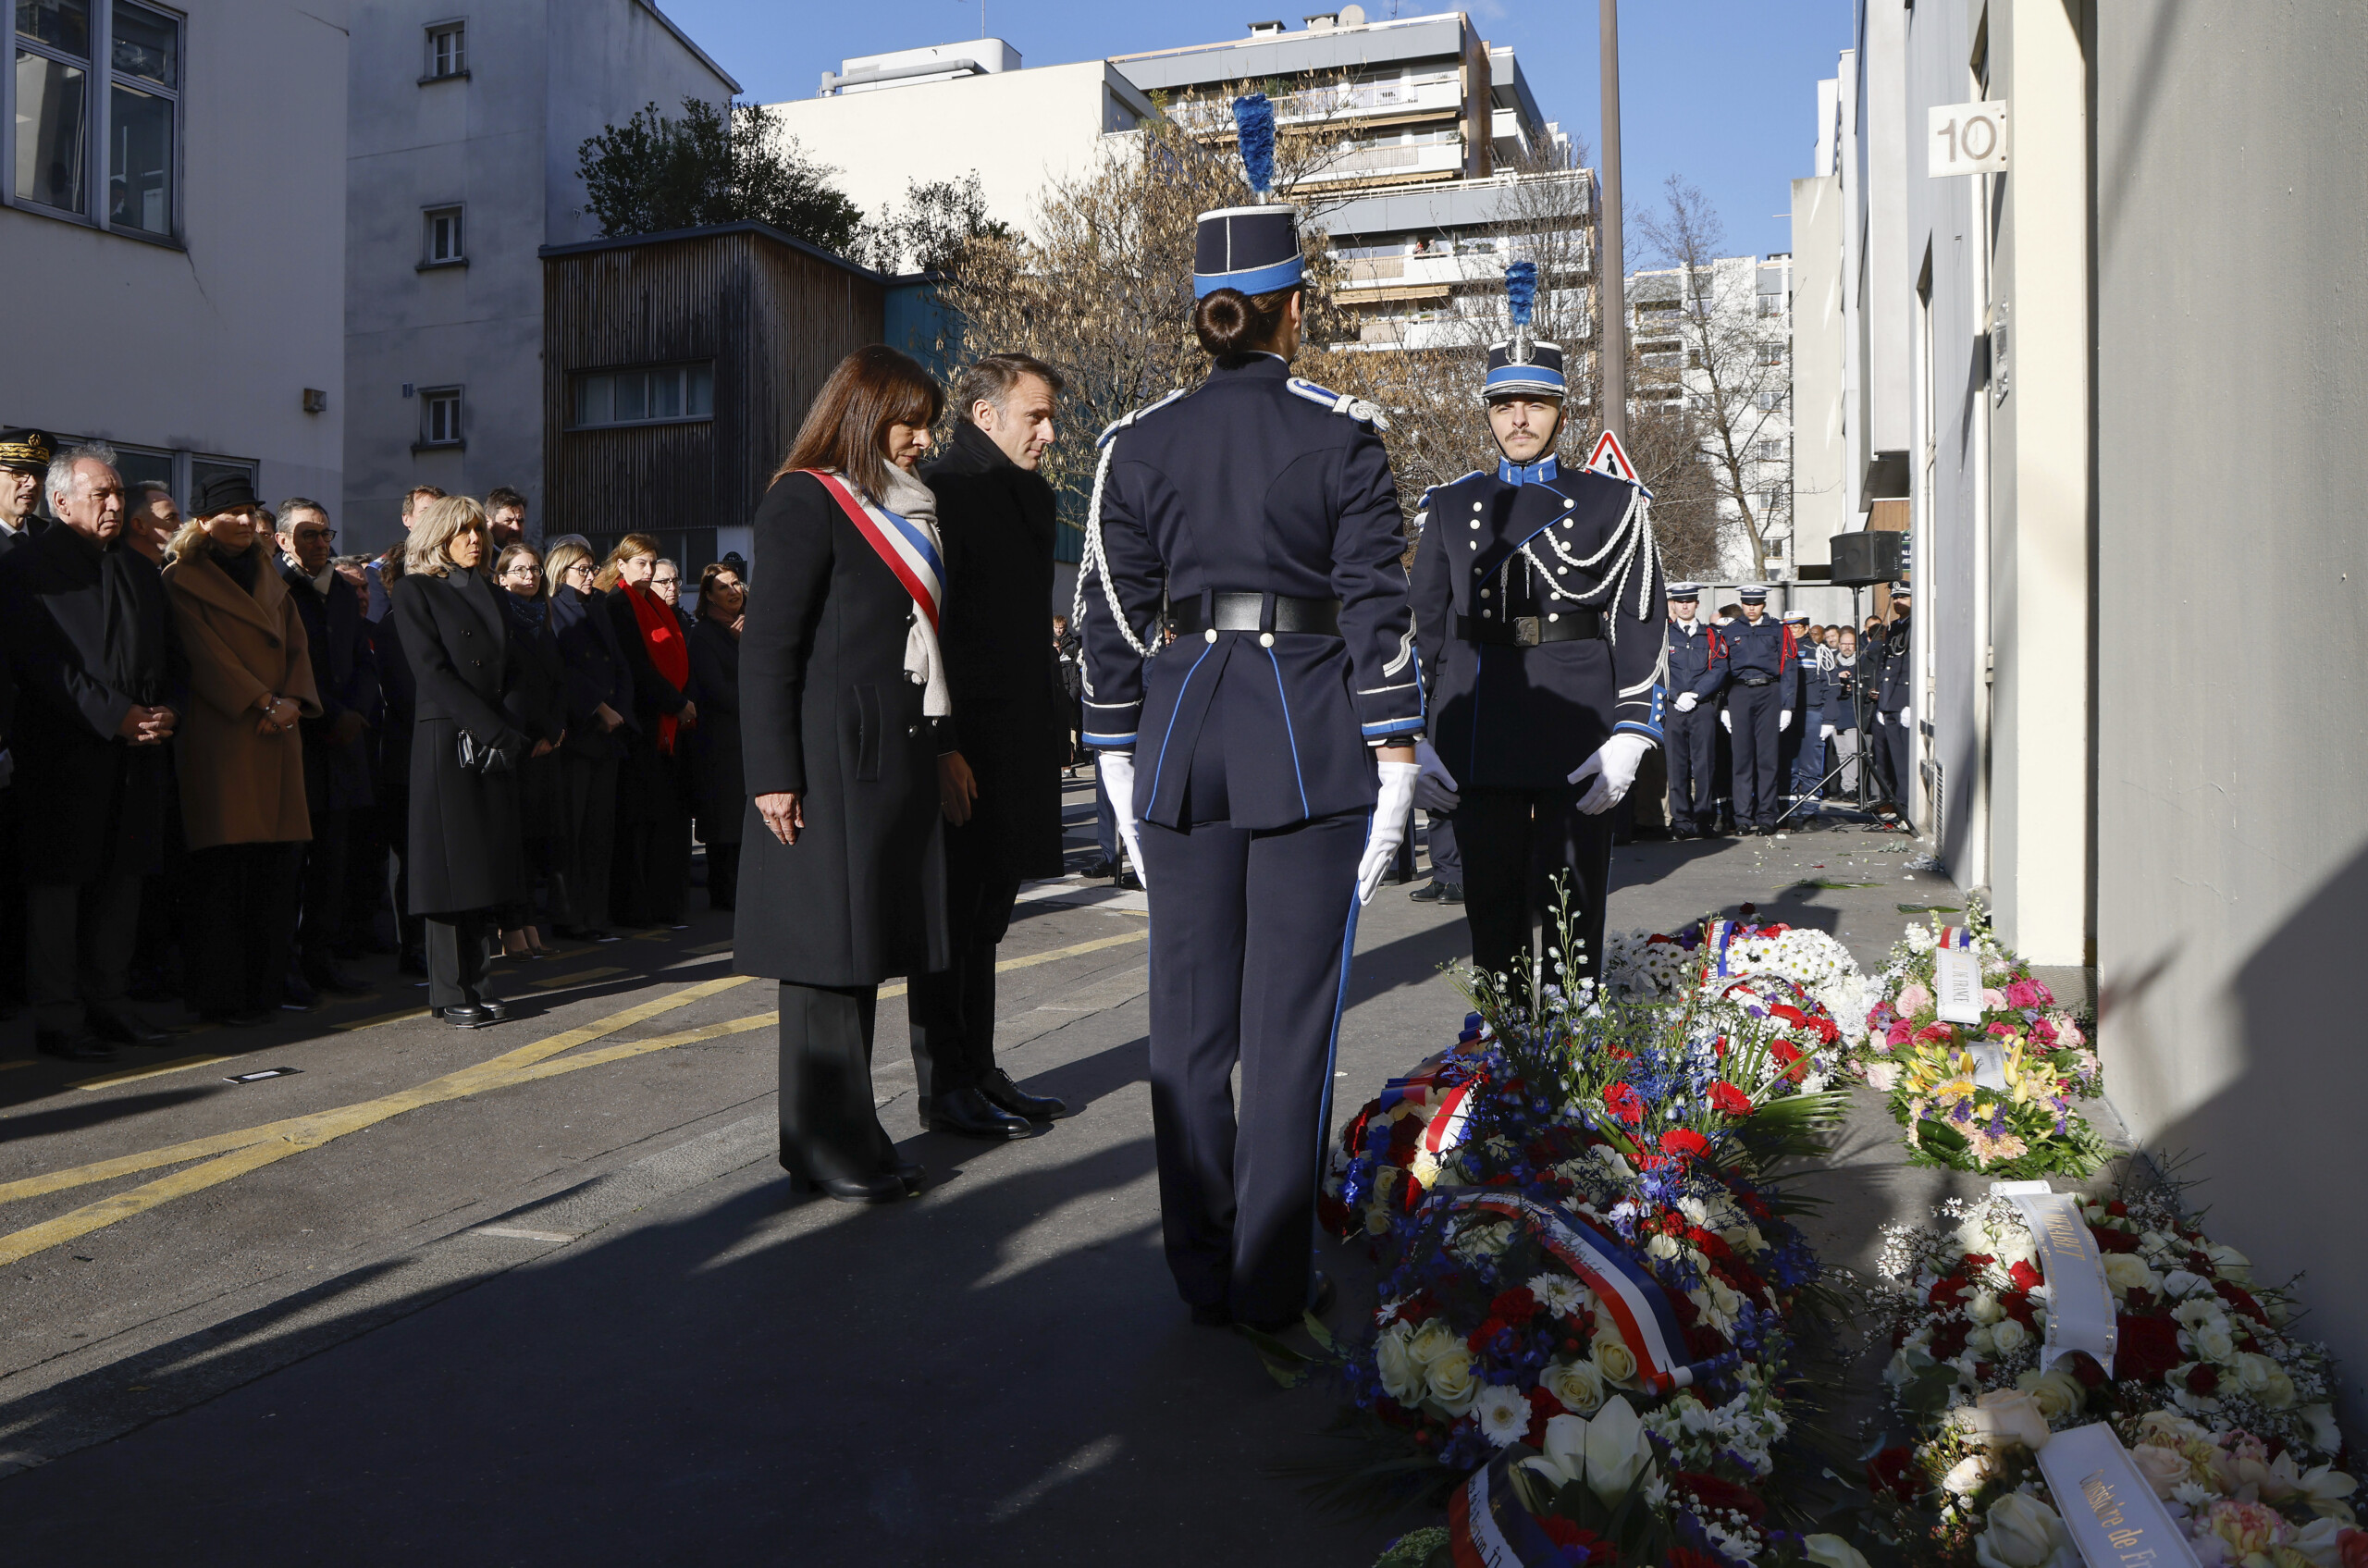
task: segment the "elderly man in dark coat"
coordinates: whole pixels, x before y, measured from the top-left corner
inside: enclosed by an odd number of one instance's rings
[[[298,952],[300,979],[310,988],[352,995],[369,991],[369,984],[338,969],[333,950],[345,932],[344,892],[353,811],[373,802],[366,742],[369,716],[379,702],[376,660],[370,647],[363,597],[329,562],[336,535],[324,506],[300,496],[283,501],[278,509],[281,574],[304,626],[322,716],[301,722],[306,794],[313,836],[305,851]]]
[[[987,1139],[1030,1136],[1067,1110],[1059,1100],[1023,1092],[994,1060],[995,951],[1008,927],[1021,882],[1062,874],[1060,781],[1068,725],[1055,652],[1043,625],[1054,590],[1054,495],[1037,469],[1052,439],[1060,377],[1025,354],[997,354],[970,366],[956,393],[957,419],[948,450],[924,472],[936,499],[947,567],[947,597],[940,630],[955,711],[940,738],[950,752],[941,760],[953,965],[912,979],[908,1005],[921,1119],[931,1130]]]
[[[167,600],[155,566],[122,543],[124,496],[112,449],[94,445],[69,450],[53,461],[43,484],[59,522],[0,557],[0,621],[18,692],[13,742],[20,845],[7,846],[25,868],[28,984],[40,1052],[76,1060],[108,1059],[106,1042],[161,1045],[170,1037],[138,1017],[125,1000],[142,879],[160,863],[169,777],[164,755],[184,700],[185,675]]]

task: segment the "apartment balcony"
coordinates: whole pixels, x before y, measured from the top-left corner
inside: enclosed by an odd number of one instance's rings
[[[1456,179],[1465,172],[1465,151],[1459,137],[1448,140],[1410,145],[1387,145],[1347,152],[1307,178],[1306,183],[1387,183]]]
[[[1284,94],[1273,100],[1278,127],[1301,127],[1334,122],[1354,125],[1400,123],[1463,114],[1463,90],[1455,72],[1444,72],[1441,80],[1393,80],[1314,88]],[[1255,83],[1240,82],[1171,103],[1167,115],[1196,136],[1230,138],[1235,132],[1230,99]]]

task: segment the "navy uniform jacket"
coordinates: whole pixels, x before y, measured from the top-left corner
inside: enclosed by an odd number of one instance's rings
[[[1910,624],[1908,617],[1902,616],[1890,623],[1881,646],[1881,670],[1876,710],[1881,713],[1895,714],[1911,704],[1912,671]]]
[[[1720,633],[1714,623],[1706,621],[1697,623],[1690,629],[1675,622],[1666,623],[1666,689],[1672,695],[1690,691],[1705,701],[1715,700],[1722,678],[1719,667]]]
[[[1370,746],[1420,731],[1424,710],[1402,567],[1403,517],[1382,441],[1368,423],[1337,410],[1346,400],[1291,377],[1286,361],[1263,353],[1237,365],[1214,367],[1201,388],[1153,405],[1107,432],[1101,515],[1108,579],[1136,636],[1154,650],[1163,597],[1177,603],[1212,592],[1256,592],[1339,602],[1339,635],[1239,632],[1186,635],[1146,661],[1115,624],[1101,579],[1084,585],[1085,744],[1136,751],[1136,808],[1141,820],[1179,828],[1190,763],[1205,726],[1219,726],[1231,825],[1264,830],[1373,808],[1377,793]]]
[[[1831,698],[1831,680],[1827,673],[1820,667],[1816,649],[1802,649],[1799,659],[1802,674],[1802,706],[1809,711],[1821,711],[1828,707]]]
[[[1800,664],[1791,630],[1772,616],[1765,615],[1756,623],[1739,617],[1720,634],[1720,651],[1724,683],[1733,686],[1744,676],[1765,677],[1775,684],[1780,710],[1800,709]]]
[[[1412,590],[1424,678],[1432,698],[1434,747],[1459,784],[1465,788],[1537,789],[1558,787],[1616,731],[1661,739],[1659,687],[1664,655],[1665,585],[1640,513],[1630,519],[1634,487],[1591,470],[1562,470],[1544,462],[1523,471],[1505,463],[1435,488],[1424,498],[1425,525],[1412,570]],[[1523,647],[1467,642],[1457,635],[1457,616],[1494,620],[1509,608],[1515,615],[1602,614],[1606,636]],[[1635,537],[1607,550],[1626,528]],[[1599,566],[1577,565],[1600,555]]]

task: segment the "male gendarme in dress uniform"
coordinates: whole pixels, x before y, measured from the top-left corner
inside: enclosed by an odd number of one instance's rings
[[[1373,410],[1290,375],[1301,321],[1301,261],[1293,208],[1261,204],[1202,215],[1195,261],[1196,333],[1215,362],[1203,384],[1131,414],[1103,436],[1098,516],[1090,513],[1076,617],[1086,648],[1085,744],[1101,749],[1104,780],[1150,897],[1151,1074],[1166,1256],[1196,1321],[1280,1328],[1325,1302],[1312,1265],[1315,1192],[1356,906],[1375,889],[1403,837],[1415,771],[1409,743],[1424,718],[1402,568],[1403,518]],[[1236,105],[1253,189],[1264,190],[1273,130],[1262,94]],[[1161,649],[1157,628],[1164,599],[1177,640]],[[1229,1080],[1238,1061],[1242,1080],[1238,1117]]]
[[[0,555],[43,530],[47,522],[39,512],[41,486],[56,450],[56,438],[37,429],[0,430]]]
[[[1720,647],[1732,741],[1733,801],[1737,831],[1743,833],[1773,832],[1782,809],[1780,796],[1783,773],[1779,739],[1795,719],[1800,685],[1798,655],[1790,629],[1766,614],[1767,587],[1749,584],[1737,590],[1743,617],[1721,631]]]
[[[1602,945],[1615,805],[1625,796],[1644,755],[1660,741],[1663,587],[1645,490],[1598,472],[1561,469],[1552,449],[1562,421],[1565,383],[1560,348],[1526,337],[1526,293],[1536,280],[1533,264],[1516,263],[1508,274],[1516,336],[1490,349],[1484,393],[1500,455],[1495,466],[1433,488],[1424,499],[1425,525],[1412,568],[1413,602],[1433,717],[1417,796],[1427,809],[1449,802],[1464,865],[1465,907],[1476,966],[1526,994],[1531,926],[1543,914],[1533,894],[1533,861],[1552,877],[1567,874],[1577,952],[1565,957],[1570,981],[1592,972]]]
[[[1664,748],[1668,761],[1671,826],[1673,836],[1684,840],[1713,833],[1716,827],[1715,785],[1719,629],[1699,617],[1700,585],[1685,582],[1669,584],[1665,686],[1667,700],[1662,719]]]

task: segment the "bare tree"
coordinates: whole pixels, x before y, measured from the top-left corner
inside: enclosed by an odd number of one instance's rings
[[[1686,409],[1733,529],[1749,549],[1754,575],[1764,577],[1788,508],[1789,484],[1753,483],[1773,463],[1786,462],[1790,386],[1789,344],[1785,334],[1763,325],[1757,307],[1756,267],[1751,259],[1722,257],[1724,228],[1716,209],[1699,190],[1671,173],[1665,184],[1665,206],[1639,216],[1634,228],[1676,276],[1670,290],[1673,318],[1670,329],[1682,344],[1683,364],[1656,367],[1647,357],[1645,371],[1671,370],[1685,391]],[[1767,452],[1770,443],[1782,443],[1782,456]]]

